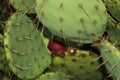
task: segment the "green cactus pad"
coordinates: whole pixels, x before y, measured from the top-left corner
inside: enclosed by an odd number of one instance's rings
[[[107,7],[108,12],[110,13],[112,17],[116,19],[116,20],[120,22],[120,0],[104,0],[105,3]]]
[[[111,76],[112,78],[113,76],[114,80],[119,80],[120,78],[120,53],[118,49],[112,44],[109,42],[105,41],[104,40],[101,44],[100,48],[101,54],[102,57],[104,62],[106,62],[105,65],[105,66],[107,70]]]
[[[98,67],[99,63],[100,62],[96,61],[97,56],[98,57],[97,55],[92,53],[92,52],[81,50],[77,50],[75,53],[71,54],[69,52],[65,52],[65,53],[64,57],[57,56],[53,57],[52,63],[50,69],[50,71],[60,71],[65,73],[70,76],[72,77],[69,77],[73,80],[75,79],[80,80],[102,80],[103,77],[101,72],[99,71],[101,70],[97,70],[97,65]]]
[[[59,72],[50,72],[43,74],[43,75],[36,79],[34,80],[69,80],[67,76],[63,73]]]
[[[43,25],[47,27],[52,33],[65,39],[70,39],[72,41],[86,43],[91,43],[96,41],[98,37],[101,37],[105,30],[105,26],[107,21],[106,11],[106,7],[105,6],[101,0],[90,0],[90,2],[82,0],[48,0],[36,0],[36,5],[35,9],[37,14],[38,19],[43,23]]]
[[[35,8],[35,0],[9,0],[13,7],[18,11],[25,13],[35,13],[34,6]]]
[[[112,43],[115,43],[115,45],[120,45],[120,24],[116,24],[110,21],[108,21],[107,26],[107,31],[109,38]]]
[[[33,23],[26,15],[20,13],[16,13],[12,15],[7,22],[6,27],[4,33],[5,38],[4,41],[6,56],[9,63],[9,66],[10,68],[13,72],[15,74],[20,78],[25,79],[23,80],[30,79],[34,78],[43,72],[49,65],[51,61],[50,54],[47,50],[47,49],[40,36],[40,32],[36,29],[34,24]]]

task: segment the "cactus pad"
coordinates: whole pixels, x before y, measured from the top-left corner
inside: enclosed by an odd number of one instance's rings
[[[105,63],[106,61],[105,66],[107,70],[111,76],[112,78],[113,76],[114,80],[119,80],[120,78],[120,68],[119,70],[120,66],[120,54],[119,50],[115,47],[114,46],[114,45],[109,42],[105,41],[104,40],[101,44],[100,48],[102,59],[103,57],[103,59]]]
[[[55,71],[60,71],[66,73],[68,75],[72,76],[71,79],[84,80],[102,80],[102,74],[99,69],[98,71],[97,68],[98,64],[99,66],[99,62],[94,60],[97,58],[97,55],[92,53],[88,51],[80,50],[78,50],[76,51],[72,54],[71,54],[67,52],[65,52],[65,56],[63,57],[57,56],[53,57],[53,58],[50,70]]]
[[[24,80],[28,79],[32,79],[41,74],[49,65],[51,61],[50,54],[46,48],[45,45],[42,40],[40,36],[40,35],[39,31],[35,28],[35,26],[31,20],[25,15],[20,13],[16,13],[12,15],[7,22],[6,27],[4,33],[5,38],[4,40],[5,50],[8,63],[9,61],[9,66],[10,68],[13,72],[15,74],[20,78],[24,79]]]
[[[52,33],[65,39],[68,39],[72,41],[86,43],[91,43],[96,41],[98,37],[101,37],[105,30],[105,26],[107,21],[106,11],[106,7],[105,6],[101,0],[89,0],[91,1],[90,4],[87,0],[86,1],[82,0],[68,0],[70,1],[64,0],[36,0],[36,8],[35,8],[37,15],[38,19],[43,23],[43,25],[47,27]],[[89,5],[87,4],[89,3]]]

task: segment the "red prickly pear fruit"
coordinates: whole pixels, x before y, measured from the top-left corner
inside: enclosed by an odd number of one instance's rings
[[[48,47],[51,52],[56,53],[62,53],[66,51],[67,49],[67,47],[63,44],[57,41],[52,41],[50,40],[48,44]]]

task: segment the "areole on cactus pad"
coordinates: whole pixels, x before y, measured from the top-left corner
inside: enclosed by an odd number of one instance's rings
[[[105,30],[105,26],[107,21],[106,8],[102,1],[102,0],[83,0],[36,0],[36,8],[35,8],[37,15],[38,18],[43,24],[45,26],[54,34],[58,36],[65,38],[63,39],[68,39],[72,41],[86,43],[91,43],[96,41],[98,37],[101,37]]]

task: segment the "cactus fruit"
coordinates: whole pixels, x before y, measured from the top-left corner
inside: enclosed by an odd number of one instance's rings
[[[101,53],[102,59],[103,57],[103,62],[107,70],[111,77],[115,80],[120,80],[120,68],[119,70],[120,66],[120,52],[114,45],[109,42],[105,41],[101,42],[101,45],[99,46]]]
[[[99,71],[101,70],[97,70],[97,67],[99,64],[98,60],[97,62],[96,59],[98,56],[95,54],[94,54],[91,52],[83,50],[80,50],[76,49],[76,51],[71,50],[70,52],[72,53],[65,52],[65,55],[61,57],[62,56],[54,56],[51,64],[50,71],[60,71],[66,73],[68,75],[72,76],[71,79],[84,80],[102,80],[103,77],[101,72]]]
[[[25,13],[35,13],[34,6],[35,8],[35,0],[9,0],[10,3],[17,11]]]
[[[104,0],[105,3],[108,11],[115,20],[120,22],[120,15],[119,17],[120,13],[120,0]]]
[[[56,53],[64,53],[67,49],[67,47],[63,44],[57,41],[50,40],[48,44],[48,48],[49,48],[51,52]]]
[[[107,25],[107,29],[106,30],[108,34],[109,38],[112,43],[115,43],[116,46],[120,45],[120,24],[113,23],[112,21],[108,21]]]
[[[35,79],[36,80],[69,80],[69,79],[64,73],[58,72],[50,72],[46,73],[40,76],[39,78]]]
[[[43,23],[43,25],[47,27],[52,33],[56,35],[65,38],[63,39],[68,39],[72,41],[86,43],[91,43],[96,41],[98,37],[101,37],[105,30],[105,26],[107,21],[106,8],[102,1],[100,0],[91,0],[91,1],[88,6],[88,1],[80,0],[69,0],[69,2],[66,0],[36,0],[36,5],[35,9],[37,14],[38,19]]]
[[[35,26],[31,20],[24,14],[18,13],[14,13],[9,19],[6,24],[6,27],[4,33],[5,38],[4,40],[4,44],[6,55],[7,60],[10,68],[14,74],[18,76],[20,78],[24,80],[28,79],[32,79],[41,74],[49,65],[51,61],[50,53],[47,50],[44,43],[43,42],[40,36],[40,32],[35,28]]]

